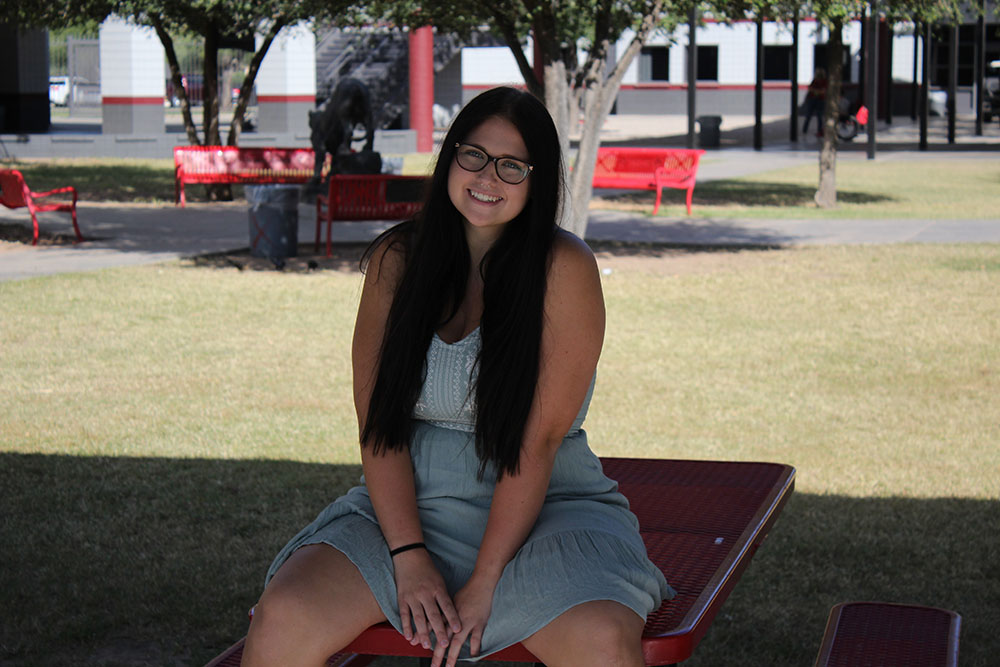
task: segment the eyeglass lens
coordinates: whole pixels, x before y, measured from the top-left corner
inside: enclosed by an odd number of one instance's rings
[[[463,169],[474,172],[482,170],[489,162],[493,162],[496,170],[497,176],[506,183],[515,185],[520,183],[526,179],[531,170],[530,166],[523,162],[514,158],[489,156],[484,150],[475,146],[466,144],[457,145],[456,160]]]

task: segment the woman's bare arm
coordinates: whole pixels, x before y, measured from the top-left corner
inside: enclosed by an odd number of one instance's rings
[[[359,424],[359,432],[363,432],[373,385],[375,381],[386,323],[403,264],[401,252],[383,244],[375,252],[368,266],[357,317],[352,348],[355,405]],[[431,648],[429,631],[433,630],[440,644],[447,645],[447,638],[460,628],[458,617],[441,577],[425,549],[413,549],[393,557],[402,625],[407,640]],[[383,535],[390,549],[424,540],[417,509],[414,478],[409,449],[374,454],[369,443],[362,443],[361,454],[366,483]]]

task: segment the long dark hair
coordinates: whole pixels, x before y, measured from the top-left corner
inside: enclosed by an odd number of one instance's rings
[[[480,324],[481,343],[476,387],[476,451],[480,461],[479,476],[493,463],[499,476],[517,473],[521,443],[538,377],[546,277],[563,193],[563,165],[556,128],[544,105],[531,94],[507,87],[488,90],[470,101],[455,118],[443,142],[422,211],[416,217],[389,230],[374,241],[365,254],[364,267],[377,247],[400,245],[405,253],[404,268],[390,309],[375,382],[360,439],[376,453],[407,447],[412,433],[412,413],[424,382],[426,353],[434,332],[455,315],[463,300],[468,280],[471,260],[460,214],[448,196],[448,176],[456,145],[491,116],[509,121],[520,133],[533,166],[529,195],[523,210],[507,224],[478,267],[484,279],[484,308]]]

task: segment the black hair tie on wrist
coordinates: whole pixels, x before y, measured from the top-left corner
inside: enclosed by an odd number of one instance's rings
[[[426,545],[422,542],[417,542],[401,546],[394,549],[390,550],[390,557],[394,557],[399,554],[410,550],[419,548],[426,549]]]

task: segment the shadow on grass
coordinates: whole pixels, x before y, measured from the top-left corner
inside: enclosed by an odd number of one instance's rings
[[[360,272],[360,262],[368,243],[332,243],[330,257],[326,256],[325,246],[321,243],[318,249],[312,242],[298,243],[296,257],[287,257],[277,262],[265,257],[252,257],[249,248],[231,252],[205,254],[192,258],[189,265],[195,268],[236,269],[240,271],[271,271],[278,270],[289,273],[307,273],[316,271],[329,270],[350,273]]]
[[[698,184],[694,193],[694,201],[707,205],[732,205],[782,207],[809,206],[814,204],[816,185],[801,185],[752,180],[718,180]],[[895,198],[888,195],[837,189],[837,199],[839,203],[862,204],[871,204],[895,201]]]
[[[21,171],[32,190],[41,191],[71,185],[77,189],[80,201],[113,201],[122,203],[159,201],[168,203],[174,201],[174,170],[167,162],[162,166],[124,160],[114,164],[93,164],[53,162],[37,163],[18,163],[16,168]]]
[[[719,180],[698,183],[693,196],[693,207],[704,206],[758,206],[779,208],[813,206],[817,187],[785,183],[745,180]],[[607,193],[597,189],[594,193],[607,203],[634,206],[652,206],[655,201],[655,193],[640,191],[616,192]],[[889,195],[838,189],[837,194],[838,202],[848,204],[876,204],[897,201]],[[660,208],[683,207],[685,195],[683,190],[664,189]]]
[[[720,253],[736,253],[746,250],[766,251],[785,248],[782,244],[769,241],[757,243],[748,242],[742,243],[732,243],[710,242],[693,244],[661,242],[620,241],[587,239],[587,243],[597,256],[628,257],[637,257],[659,259],[689,255]],[[684,226],[678,223],[675,228]]]
[[[247,461],[21,455],[0,453],[0,501],[6,510],[0,517],[0,604],[10,612],[0,628],[0,664],[7,666],[62,664],[97,665],[202,665],[246,632],[246,610],[255,602],[272,555],[333,498],[357,482],[361,466],[309,464],[284,461]],[[954,609],[963,615],[962,642],[963,665],[986,665],[1000,650],[1000,639],[994,630],[1000,623],[1000,567],[995,536],[1000,533],[1000,501],[954,499],[858,498],[795,494],[688,665],[805,665],[813,661],[830,606],[844,600],[883,600],[927,604]]]

